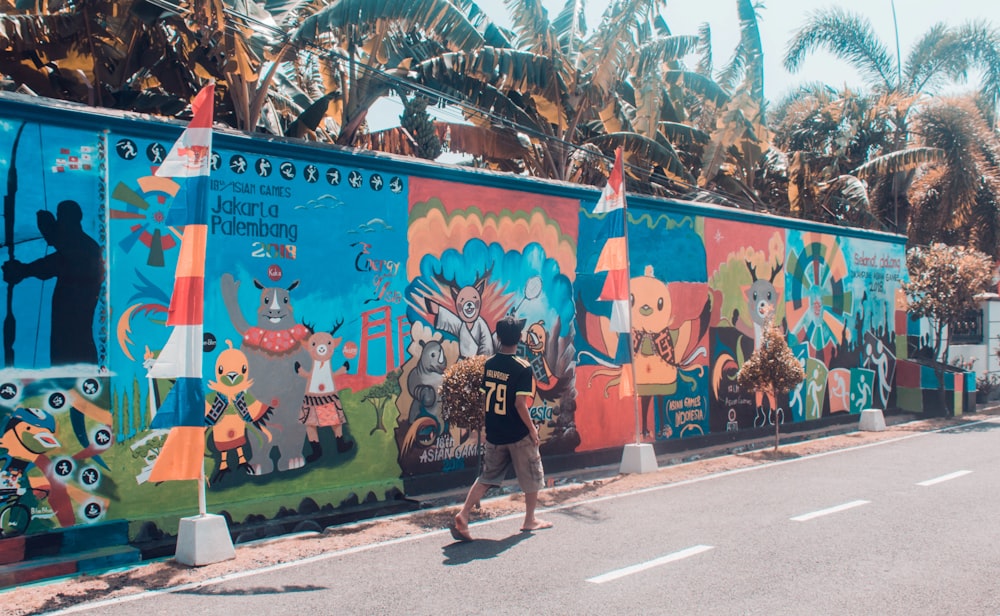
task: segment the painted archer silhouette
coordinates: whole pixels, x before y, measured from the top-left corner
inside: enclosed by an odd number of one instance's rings
[[[50,364],[57,365],[80,363],[96,364],[98,359],[93,330],[93,320],[105,272],[102,251],[98,243],[84,232],[81,224],[83,215],[79,204],[71,200],[59,202],[55,216],[47,210],[37,211],[37,224],[43,238],[56,251],[27,264],[13,258],[2,265],[3,279],[8,285],[16,285],[25,278],[32,277],[42,280],[57,278],[52,297],[50,340]]]

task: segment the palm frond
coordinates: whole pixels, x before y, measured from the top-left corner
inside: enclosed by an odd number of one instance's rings
[[[559,43],[559,38],[553,25],[549,19],[548,13],[541,0],[503,0],[512,22],[512,28],[516,36],[514,45],[517,49],[530,50],[536,53],[550,57],[555,61],[561,61],[562,49]]]
[[[474,27],[481,32],[484,38],[484,44],[499,47],[511,47],[513,43],[513,37],[507,30],[497,26],[474,0],[451,0],[467,17]]]
[[[713,72],[713,61],[711,25],[707,22],[703,22],[698,29],[698,37],[699,41],[696,52],[700,58],[696,68],[697,73],[708,76]]]
[[[813,11],[788,43],[783,63],[789,72],[797,72],[808,54],[819,49],[824,49],[847,62],[862,73],[869,82],[884,90],[892,91],[898,87],[896,64],[884,43],[878,38],[871,23],[867,18],[836,8]]]
[[[639,75],[639,81],[636,85],[635,94],[636,103],[635,110],[635,115],[632,122],[633,129],[637,132],[648,136],[655,135],[661,114],[661,109],[664,103],[664,90],[656,72],[648,71]]]
[[[616,0],[610,3],[599,26],[588,38],[583,70],[589,75],[588,82],[600,96],[615,89],[622,81],[632,51],[638,47],[643,35],[647,30],[661,0]]]
[[[575,59],[580,54],[584,44],[584,39],[587,33],[587,26],[583,0],[566,0],[561,11],[551,25],[557,34],[560,47],[568,58]]]
[[[716,120],[716,127],[706,148],[697,185],[703,187],[714,180],[731,155],[745,172],[750,172],[757,163],[763,152],[768,148],[766,130],[761,121],[761,111],[748,88],[742,88],[726,106]]]
[[[708,133],[686,124],[671,122],[659,122],[659,129],[663,135],[673,143],[679,143],[687,146],[697,144],[703,145],[708,143],[711,137]]]
[[[728,103],[731,97],[718,83],[709,77],[692,71],[675,70],[664,72],[663,80],[666,84],[682,88],[720,107]]]
[[[536,119],[495,86],[477,77],[471,70],[467,69],[467,58],[463,53],[446,54],[415,65],[411,69],[419,82],[466,102],[472,108],[489,110],[493,114],[518,125],[531,126],[536,125]],[[493,121],[477,116],[470,118],[488,125]]]
[[[61,13],[59,14],[29,15],[0,15],[0,56],[12,56],[19,60],[32,51],[54,44],[64,45],[82,35],[86,29],[82,13]]]
[[[968,23],[959,28],[958,35],[965,49],[967,49],[974,64],[981,68],[983,73],[980,91],[982,97],[989,108],[989,118],[995,122],[998,104],[1000,106],[1000,29],[982,21]]]
[[[851,174],[862,178],[868,177],[883,176],[913,170],[921,165],[929,163],[946,163],[946,155],[943,149],[932,147],[914,147],[880,156],[870,160],[852,171]]]
[[[701,42],[697,36],[689,35],[675,35],[656,38],[641,45],[638,51],[638,60],[636,65],[635,74],[642,76],[651,73],[657,74],[661,72],[661,66],[668,63],[676,66],[676,61],[689,54],[697,51]]]
[[[760,32],[758,24],[757,8],[751,0],[737,0],[740,25],[740,44],[741,52],[746,55],[745,66],[745,78],[748,83],[751,95],[760,106],[764,107],[764,76],[763,51]]]
[[[939,23],[932,26],[916,43],[911,50],[904,65],[903,82],[907,91],[914,94],[925,92],[932,93],[941,85],[948,81],[963,81],[967,78],[969,63],[964,42],[945,23]]]
[[[606,135],[602,135],[586,141],[595,145],[603,151],[609,151],[621,146],[626,153],[652,165],[661,167],[669,178],[688,184],[693,184],[694,180],[670,144],[666,142],[659,142],[636,133],[614,133]]]
[[[476,84],[500,91],[509,91],[532,97],[538,107],[538,112],[554,125],[565,126],[567,122],[566,112],[562,105],[565,85],[547,57],[524,51],[486,47],[471,55],[460,52],[447,53],[414,65],[411,69],[422,82],[427,83],[433,81],[451,83],[460,80],[462,96],[468,100],[480,98],[480,93],[476,92]],[[521,109],[519,121],[528,117]],[[535,124],[534,120],[528,120],[528,124]]]
[[[343,37],[352,28],[363,24],[376,25],[376,32],[382,32],[391,24],[398,24],[404,31],[415,28],[427,33],[433,33],[439,40],[446,41],[449,49],[471,51],[483,45],[484,37],[459,9],[447,0],[339,0],[305,19],[292,35],[292,40],[300,44],[327,43],[330,39]]]

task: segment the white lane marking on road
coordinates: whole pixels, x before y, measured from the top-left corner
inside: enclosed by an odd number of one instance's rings
[[[684,559],[707,551],[713,549],[713,546],[701,545],[697,545],[668,555],[619,569],[587,579],[586,581],[591,583],[600,584],[614,580],[659,566]]]
[[[299,560],[264,566],[256,569],[248,569],[204,580],[166,588],[143,591],[137,594],[79,604],[53,612],[47,616],[58,616],[91,610],[104,606],[137,601],[165,594],[174,593],[211,586],[242,578],[255,576],[307,564],[432,537],[447,536],[449,529],[440,529],[421,534],[417,534],[320,554]],[[1000,418],[992,418],[921,432],[917,432],[881,441],[753,466],[730,470],[667,484],[543,508],[539,508],[538,513],[566,510],[627,497],[683,487],[713,480],[790,464],[872,448],[984,424],[1000,423]],[[409,516],[413,512],[406,512],[335,527],[342,531]],[[473,527],[484,527],[517,519],[523,518],[523,512],[472,523]],[[435,509],[421,510],[422,514],[453,509],[455,505],[448,505]],[[667,467],[674,469],[687,467],[704,461],[700,460]],[[833,437],[824,437],[815,441],[826,440]],[[740,454],[731,454],[735,458]]]
[[[793,521],[798,521],[802,522],[814,519],[820,517],[840,512],[870,503],[870,501],[864,500],[856,500],[851,502],[820,510],[804,514],[790,518]]]
[[[915,485],[921,486],[930,486],[971,474],[972,471],[966,470],[961,470],[935,478],[920,482]]]

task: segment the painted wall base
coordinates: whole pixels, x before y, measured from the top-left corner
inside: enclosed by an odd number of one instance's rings
[[[202,566],[235,558],[235,551],[225,518],[218,515],[207,514],[180,519],[175,559],[182,564],[190,566]]]
[[[880,409],[863,409],[859,421],[859,431],[884,431],[886,428],[883,411]]]
[[[648,443],[636,443],[624,445],[623,454],[619,472],[624,474],[631,473],[646,473],[656,471],[658,466],[652,444]]]

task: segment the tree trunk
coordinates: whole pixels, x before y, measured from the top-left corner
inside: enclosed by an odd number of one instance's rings
[[[774,409],[775,427],[775,434],[774,451],[777,452],[779,447],[780,439],[779,435],[780,427],[780,422],[778,413],[778,409]]]
[[[775,430],[774,452],[778,451],[780,440],[780,423],[779,410],[777,406],[777,395],[772,387],[765,391],[769,401],[772,406],[772,412],[774,420]]]

